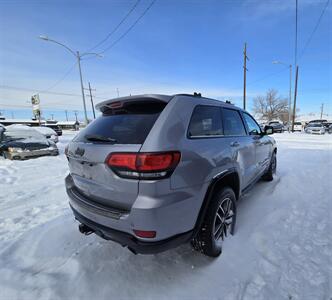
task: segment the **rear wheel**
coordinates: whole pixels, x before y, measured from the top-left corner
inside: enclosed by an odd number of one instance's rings
[[[236,198],[234,192],[231,188],[225,187],[215,194],[209,206],[202,225],[197,237],[193,241],[193,245],[195,249],[200,251],[206,255],[212,257],[218,257],[222,251],[222,243],[229,234],[233,234],[236,220]]]
[[[262,177],[263,180],[267,181],[271,181],[273,180],[273,176],[276,172],[277,163],[276,154],[277,153],[273,152],[270,164],[268,169],[264,175]]]

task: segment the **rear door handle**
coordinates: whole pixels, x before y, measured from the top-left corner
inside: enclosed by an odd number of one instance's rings
[[[236,142],[231,142],[230,145],[232,147],[236,147],[240,146],[239,142],[235,141]]]

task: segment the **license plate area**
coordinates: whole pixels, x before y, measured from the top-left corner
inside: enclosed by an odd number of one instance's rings
[[[85,178],[92,179],[92,173],[94,165],[93,163],[85,161],[82,161],[70,159],[70,169],[71,173],[82,177]]]

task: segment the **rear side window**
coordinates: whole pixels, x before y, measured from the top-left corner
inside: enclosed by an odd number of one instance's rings
[[[113,140],[115,144],[143,144],[150,131],[166,104],[164,103],[133,103],[119,109],[108,111],[88,125],[85,129],[81,131],[75,139],[75,141],[88,142],[87,137],[94,136],[100,138]]]
[[[200,105],[195,107],[190,122],[188,130],[188,136],[191,138],[207,137],[218,136],[222,136],[223,134],[222,124],[221,117],[221,111],[220,107],[214,106],[206,106]]]
[[[245,128],[241,118],[240,114],[237,110],[229,109],[223,109],[223,117],[224,135],[227,136],[245,136],[246,134]]]

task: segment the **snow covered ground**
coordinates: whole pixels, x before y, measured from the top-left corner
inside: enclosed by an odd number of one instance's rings
[[[0,299],[163,299],[328,299],[332,298],[332,243],[331,239],[332,185],[332,135],[314,136],[299,133],[293,134],[274,134],[278,144],[278,173],[273,183],[259,182],[238,204],[238,220],[236,234],[224,242],[223,253],[218,259],[211,259],[191,250],[190,246],[185,245],[161,254],[147,256],[135,255],[115,243],[105,241],[94,235],[86,236],[81,235],[68,207],[64,184],[64,178],[68,171],[65,157],[63,153],[65,145],[73,137],[72,133],[66,133],[60,139],[59,146],[61,155],[57,157],[46,157],[25,161],[9,161],[0,159]]]

